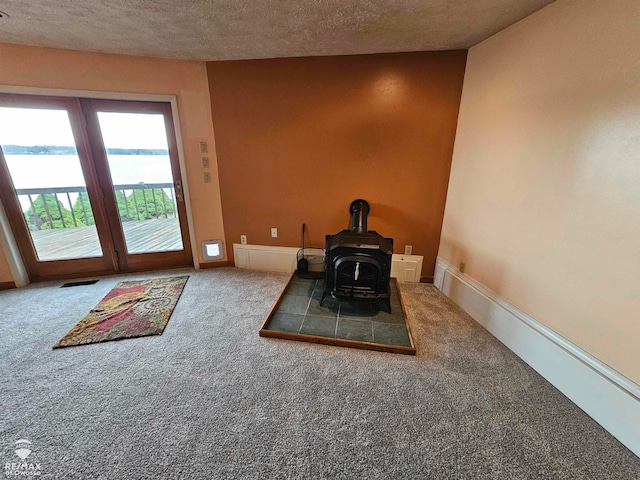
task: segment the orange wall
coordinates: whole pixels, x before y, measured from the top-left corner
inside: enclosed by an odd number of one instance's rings
[[[180,119],[181,137],[185,156],[187,179],[189,186],[196,240],[198,244],[203,240],[224,238],[215,148],[205,64],[200,62],[105,54],[5,44],[0,44],[0,90],[7,90],[8,86],[137,94],[176,95]],[[200,141],[209,142],[211,183],[203,184],[198,145]],[[0,255],[0,281],[9,275],[8,268]],[[193,256],[202,256],[198,248]]]
[[[413,253],[425,256],[423,276],[432,277],[438,247],[466,57],[466,51],[450,51],[332,57],[317,57],[207,63],[219,166],[227,246],[240,241],[240,234],[246,234],[250,244],[299,246],[302,222],[308,225],[309,246],[324,247],[324,236],[348,227],[350,201],[363,197],[372,205],[368,228],[395,239],[395,253],[403,253],[405,244],[413,245]],[[279,238],[270,238],[270,227],[278,227]]]

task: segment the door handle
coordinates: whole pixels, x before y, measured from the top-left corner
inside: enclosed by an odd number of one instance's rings
[[[181,180],[176,180],[174,184],[176,195],[176,200],[180,202],[184,202],[183,191],[182,183]]]

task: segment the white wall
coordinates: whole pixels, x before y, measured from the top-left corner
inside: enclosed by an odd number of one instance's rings
[[[18,246],[11,231],[6,213],[2,204],[0,202],[0,282],[14,283],[18,287],[26,286],[29,282],[29,277],[26,269],[20,258]]]
[[[640,165],[640,3],[636,0],[560,0],[473,48],[469,52],[439,255],[454,267],[465,261],[467,275],[636,383],[640,383]]]

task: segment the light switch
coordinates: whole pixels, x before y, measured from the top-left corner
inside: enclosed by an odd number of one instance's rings
[[[205,142],[199,142],[199,145],[200,153],[207,153],[207,143]]]

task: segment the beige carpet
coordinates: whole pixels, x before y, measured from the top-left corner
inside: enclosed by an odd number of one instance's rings
[[[44,478],[67,479],[264,479],[268,478],[387,479],[640,479],[640,460],[434,288],[427,285],[405,286],[404,297],[418,352],[414,357],[258,337],[258,329],[289,276],[224,269],[201,271],[183,270],[102,278],[96,285],[59,289],[59,283],[33,285],[24,289],[0,292],[0,413],[0,470],[8,462],[18,462],[15,443],[19,438],[31,441],[29,461],[41,465]],[[163,335],[54,350],[50,348],[119,281],[184,274],[191,275]]]

